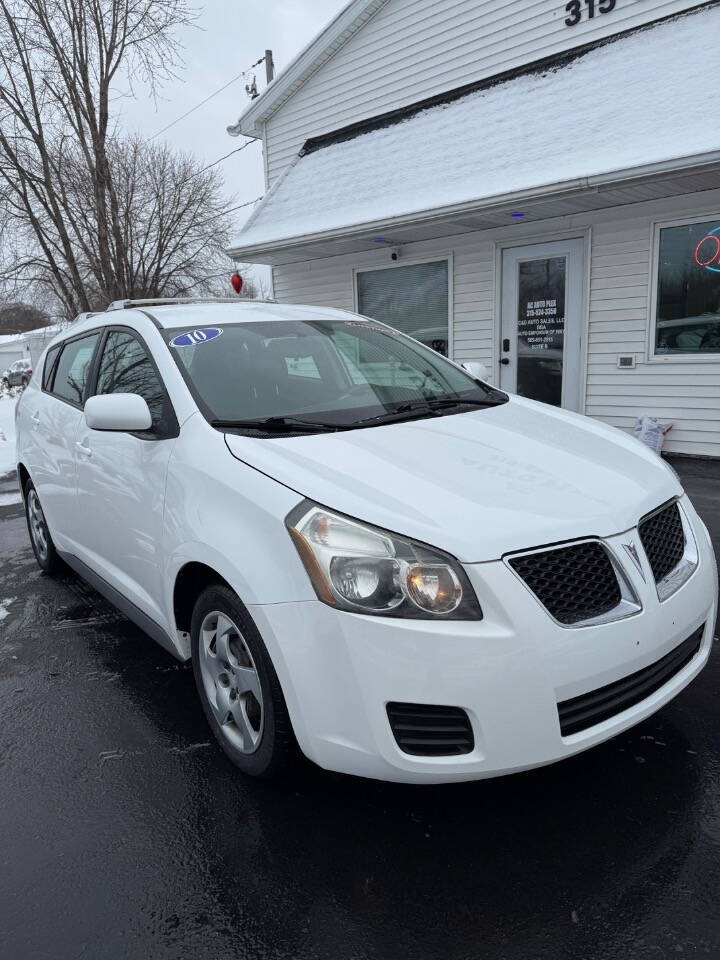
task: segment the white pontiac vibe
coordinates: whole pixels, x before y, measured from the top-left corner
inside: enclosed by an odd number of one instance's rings
[[[634,725],[667,703],[698,674],[709,658],[717,607],[717,575],[710,537],[672,470],[632,438],[590,419],[502,392],[426,347],[382,324],[338,310],[255,302],[123,302],[79,319],[49,345],[17,407],[18,465],[33,550],[44,572],[68,564],[176,657],[191,661],[206,717],[225,753],[245,773],[267,777],[289,767],[301,752],[325,769],[416,784],[471,780],[547,764],[586,749]]]

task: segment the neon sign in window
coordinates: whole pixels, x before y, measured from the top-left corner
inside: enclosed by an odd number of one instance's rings
[[[660,228],[658,283],[656,297],[655,354],[670,355],[720,353],[720,217],[712,221]]]
[[[720,273],[720,226],[717,226],[698,241],[694,254],[695,262],[700,266],[712,272],[716,272]]]

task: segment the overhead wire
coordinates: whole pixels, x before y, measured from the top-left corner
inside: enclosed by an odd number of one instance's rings
[[[248,139],[245,143],[231,151],[227,154],[208,164],[200,170],[199,169],[198,174],[203,172],[208,169],[223,161],[234,154],[243,150],[248,146],[259,141],[252,139]]]
[[[190,115],[203,106],[234,83],[248,75],[248,73],[260,64],[265,60],[264,54],[261,58],[205,98],[197,104],[168,124],[156,133],[151,136],[149,140],[153,140]]]

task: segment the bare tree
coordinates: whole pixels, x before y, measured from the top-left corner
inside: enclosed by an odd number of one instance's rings
[[[110,102],[112,85],[140,78],[153,88],[171,73],[179,55],[173,31],[195,17],[186,0],[0,0],[0,201],[14,222],[12,268],[15,279],[31,279],[52,291],[69,314],[128,296],[159,296],[199,289],[216,270],[228,227],[218,176],[188,156],[175,154],[166,146],[151,146],[137,139],[119,137],[110,120]]]

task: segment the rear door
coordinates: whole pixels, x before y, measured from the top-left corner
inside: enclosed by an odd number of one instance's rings
[[[22,456],[38,493],[49,528],[58,549],[74,552],[77,535],[75,440],[80,421],[95,350],[101,337],[98,331],[73,338],[50,351],[40,381],[33,381],[23,397],[21,406],[24,434]]]
[[[77,486],[82,532],[80,558],[156,623],[168,627],[164,603],[163,542],[165,486],[168,463],[178,430],[178,424],[164,384],[145,342],[137,332],[127,327],[111,327],[106,330],[101,344],[93,393],[136,393],[146,400],[153,418],[149,431],[129,433],[90,430],[82,417],[77,430]]]

